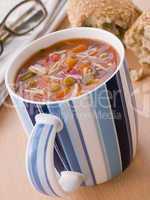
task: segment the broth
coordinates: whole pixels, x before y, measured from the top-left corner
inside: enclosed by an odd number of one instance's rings
[[[22,65],[19,70],[16,76],[15,83],[15,93],[28,100],[41,101],[55,101],[67,99],[74,97],[79,96],[90,91],[109,78],[115,71],[119,62],[119,58],[118,54],[114,48],[110,45],[102,41],[89,39],[71,39],[69,40],[61,41],[45,49],[42,49],[35,54]]]

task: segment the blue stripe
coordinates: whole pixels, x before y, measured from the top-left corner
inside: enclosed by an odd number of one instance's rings
[[[63,147],[61,144],[60,140],[57,134],[56,138],[55,143],[56,141],[56,152],[60,152],[58,154],[60,158],[61,156],[61,160],[63,160],[64,165],[63,163],[64,169],[64,170],[68,169],[66,170],[71,171],[71,169],[68,162],[66,157],[65,154]],[[60,173],[62,171],[61,169]]]
[[[69,171],[68,163],[67,165],[66,162],[64,159],[64,157],[63,157],[59,147],[58,146],[56,142],[55,144],[55,150],[58,156],[56,156],[58,157],[54,156],[54,162],[57,169],[57,171],[59,167],[59,172],[64,171]]]
[[[127,103],[125,100],[123,88],[121,79],[120,74],[120,73],[119,71],[116,75],[117,80],[119,89],[120,91],[122,104],[125,115],[124,114],[127,130],[127,132],[129,140],[130,156],[131,160],[133,156],[133,148],[132,139],[131,130],[129,118],[127,108],[126,102]]]
[[[107,153],[107,157],[109,162],[109,167],[111,174],[110,173],[110,178],[119,174],[122,170],[120,154],[119,149],[116,132],[115,125],[112,118],[113,117],[112,112],[112,111],[110,108],[110,103],[108,97],[106,86],[103,86],[97,90],[95,91],[97,92],[92,93],[92,97],[93,103],[94,103],[93,108],[95,111],[97,121],[97,125],[99,130],[99,137],[101,142],[101,138],[102,136],[105,148],[105,152]]]
[[[82,133],[78,120],[76,114],[73,103],[74,102],[70,101],[69,102],[73,116],[77,127],[80,139],[83,147],[86,158],[88,163],[89,167],[93,180],[94,184],[96,184],[96,180],[94,174],[90,160],[86,147]]]
[[[29,148],[28,157],[29,155],[28,160],[28,168],[29,172],[32,182],[37,190],[47,195],[48,195],[44,190],[41,184],[39,177],[36,162],[37,164],[37,148],[40,140],[41,132],[44,126],[40,124],[36,126],[34,130],[34,134],[35,133],[37,134],[35,135],[31,138],[31,142]]]
[[[112,97],[110,97],[110,100],[111,108],[113,112],[115,125],[116,127],[120,150],[122,163],[122,169],[125,170],[128,166],[130,162],[131,159],[130,154],[130,144],[128,136],[128,131],[129,131],[127,127],[128,127],[125,116],[128,113],[124,110],[124,106],[123,103],[124,103],[121,89],[118,82],[117,83],[117,79],[116,75],[106,84],[110,95],[112,95]]]
[[[39,115],[39,111],[38,108],[36,104],[24,103],[26,107],[28,113],[33,124],[34,126],[35,124],[35,117],[38,113]]]
[[[59,141],[58,140],[58,136],[56,135],[55,143],[54,152],[54,162],[57,170],[60,174],[61,171],[70,170],[67,160],[65,158],[65,154],[63,150]],[[38,106],[40,110],[40,112],[49,114],[50,113],[48,108],[47,105],[40,105],[42,106]]]
[[[75,153],[71,142],[69,136],[66,124],[65,123],[63,117],[62,119],[62,114],[58,104],[56,104],[54,105],[48,106],[49,111],[53,114],[61,118],[63,122],[64,126],[63,129],[59,135],[58,133],[58,138],[63,149],[65,153],[65,155],[71,170],[74,171],[81,172],[81,170]]]
[[[48,178],[46,167],[46,158],[47,154],[46,156],[48,145],[49,139],[53,129],[53,125],[47,125],[49,124],[45,125],[45,127],[47,127],[49,129],[47,137],[45,146],[44,151],[44,168],[46,180],[49,187],[53,193],[57,196],[58,196],[55,192],[51,186],[51,185]],[[46,134],[45,132],[44,134]]]

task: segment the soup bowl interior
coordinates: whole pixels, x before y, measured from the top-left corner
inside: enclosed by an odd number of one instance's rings
[[[29,45],[24,48],[15,58],[13,62],[9,67],[7,71],[5,80],[6,84],[6,86],[10,94],[11,95],[21,99],[22,100],[31,103],[39,103],[43,104],[48,103],[56,103],[52,101],[48,102],[38,102],[24,99],[16,94],[15,93],[14,88],[15,78],[19,69],[25,62],[27,60],[34,54],[38,51],[44,48],[46,48],[60,41],[70,39],[77,39],[81,38],[87,39],[100,40],[109,44],[114,48],[115,48],[119,56],[119,63],[115,72],[108,79],[98,86],[99,87],[109,80],[112,77],[116,74],[123,62],[124,58],[124,49],[123,45],[119,39],[117,37],[110,33],[101,29],[91,28],[79,27],[81,28],[72,28],[59,31],[49,34],[33,42]],[[87,94],[88,93],[86,93],[82,95],[77,97],[73,97],[73,99],[77,99]],[[57,103],[60,102],[67,101],[65,100],[60,100],[62,101],[57,101]],[[97,89],[97,86],[96,88],[88,92],[92,92],[92,91]]]

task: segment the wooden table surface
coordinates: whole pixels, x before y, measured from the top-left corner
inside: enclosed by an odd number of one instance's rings
[[[129,168],[120,176],[113,179],[113,180],[101,185],[95,187],[87,188],[83,188],[75,192],[64,198],[64,199],[69,200],[125,200],[150,200],[150,132],[150,78],[149,78],[135,84],[135,90],[139,123],[139,142],[137,154],[135,159]],[[40,194],[33,189],[28,182],[25,170],[25,154],[27,139],[27,137],[16,114],[15,110],[12,106],[9,97],[4,105],[0,109],[0,160],[0,200],[28,200],[38,200],[55,199]],[[129,51],[127,55],[130,67],[137,67],[138,63],[137,64],[136,59]]]

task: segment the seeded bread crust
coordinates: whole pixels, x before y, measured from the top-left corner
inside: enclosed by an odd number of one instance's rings
[[[127,47],[133,51],[138,58],[140,63],[145,65],[149,65],[150,67],[150,11],[146,11],[141,15],[127,32],[126,32],[124,41]]]
[[[114,23],[121,27],[125,28],[123,29],[127,29],[130,27],[140,14],[140,12],[134,5],[130,0],[68,0],[68,17],[70,22],[72,26],[80,26],[87,25],[95,27],[103,28],[103,24],[106,23]]]
[[[136,21],[126,33],[124,38],[124,42],[127,48],[132,50],[134,52],[138,59],[140,64],[141,64],[141,68],[131,71],[131,78],[136,81],[140,79],[150,75],[150,11],[145,11]]]

